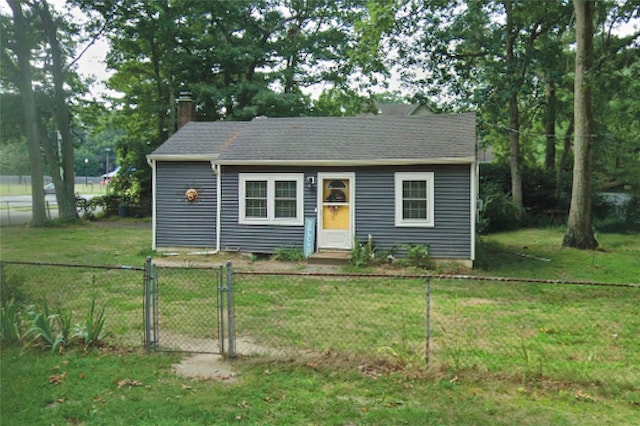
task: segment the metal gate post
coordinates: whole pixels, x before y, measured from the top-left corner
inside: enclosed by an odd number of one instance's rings
[[[223,269],[222,264],[219,269],[218,279],[217,294],[217,304],[218,326],[218,330],[220,353],[223,354],[225,353],[225,347],[224,338],[225,332],[224,309],[224,292],[226,291],[226,287],[224,286]]]
[[[144,273],[145,296],[144,303],[144,324],[145,328],[144,333],[146,351],[149,352],[155,349],[158,341],[157,337],[158,317],[157,304],[158,300],[157,283],[157,268],[151,262],[151,257],[148,257],[145,262]]]
[[[232,265],[231,261],[227,261],[226,267],[227,297],[228,321],[228,337],[229,341],[228,346],[228,354],[229,358],[234,358],[236,355],[235,329],[234,308],[234,296],[232,274]]]
[[[430,346],[431,324],[431,276],[429,273],[426,278],[426,330],[425,357],[426,369],[428,370],[430,362]]]
[[[144,267],[144,324],[145,328],[144,330],[145,350],[149,353],[151,350],[151,310],[150,306],[151,300],[151,280],[150,275],[151,261],[151,257],[147,257]]]

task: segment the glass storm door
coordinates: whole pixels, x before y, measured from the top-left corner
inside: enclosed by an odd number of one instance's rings
[[[335,249],[350,250],[353,244],[354,234],[354,190],[354,183],[355,177],[354,173],[318,173],[318,249]]]

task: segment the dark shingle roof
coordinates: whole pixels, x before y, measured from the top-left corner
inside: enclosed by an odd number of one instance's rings
[[[251,123],[249,122],[228,121],[226,122],[190,122],[186,124],[152,153],[150,157],[159,156],[209,156],[214,157],[218,155],[227,141]]]
[[[161,156],[216,155],[221,164],[279,163],[357,163],[425,161],[434,160],[469,161],[475,158],[475,113],[452,115],[433,115],[418,117],[356,117],[272,118],[256,119],[250,122],[229,122],[189,123],[152,154],[151,158]]]

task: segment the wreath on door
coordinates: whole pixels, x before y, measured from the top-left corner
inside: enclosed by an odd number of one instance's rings
[[[198,199],[199,195],[197,190],[193,188],[189,188],[185,193],[185,196],[187,200],[187,201],[192,202],[196,201]]]
[[[344,192],[340,190],[336,189],[332,189],[327,199],[328,202],[346,202],[346,196]]]

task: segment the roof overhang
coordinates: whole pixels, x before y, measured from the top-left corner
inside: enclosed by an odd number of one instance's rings
[[[387,159],[365,160],[264,160],[222,160],[217,163],[226,166],[326,166],[382,166],[405,165],[428,165],[451,164],[472,164],[476,162],[476,157],[463,157],[461,158],[441,158],[419,159]]]
[[[152,161],[214,161],[218,158],[218,154],[151,154],[147,156],[147,160]]]

